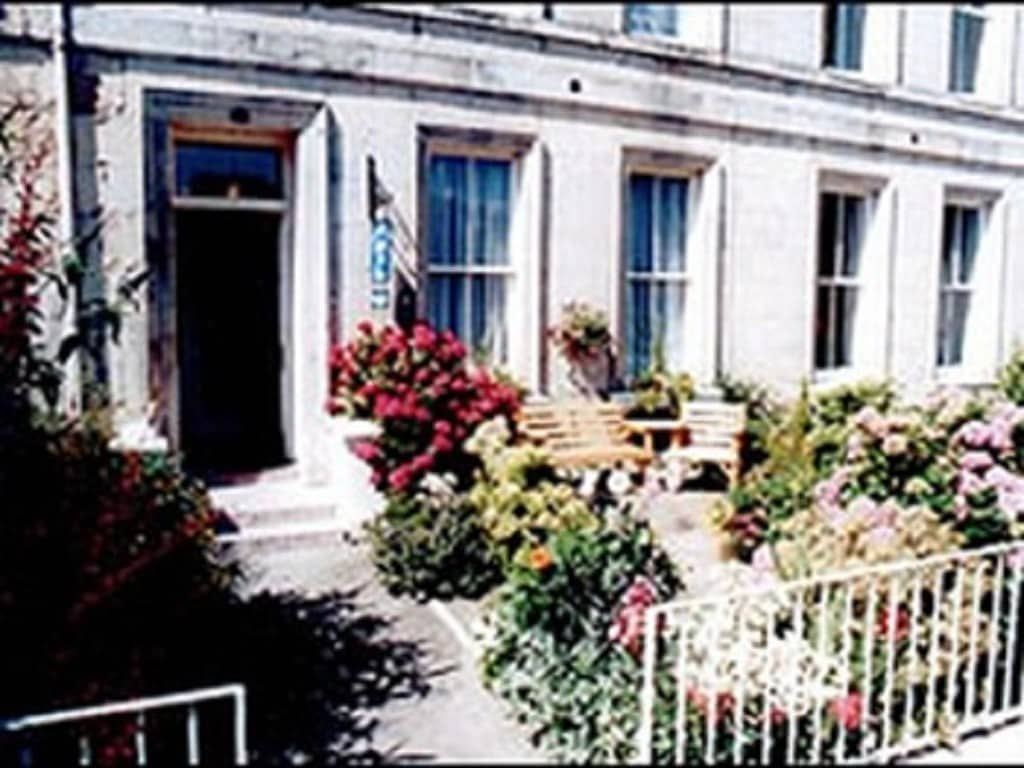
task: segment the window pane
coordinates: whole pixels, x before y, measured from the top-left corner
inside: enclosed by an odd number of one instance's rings
[[[687,181],[678,179],[661,178],[656,180],[659,204],[656,218],[658,222],[656,265],[657,271],[685,272],[686,210]]]
[[[629,187],[630,193],[628,204],[630,222],[628,271],[649,272],[653,270],[653,245],[652,241],[653,219],[653,177],[635,175],[630,177]]]
[[[939,365],[957,365],[962,363],[967,320],[970,304],[970,294],[965,291],[945,291],[940,296],[939,319],[938,350],[937,361]]]
[[[973,92],[974,90],[984,26],[984,19],[976,14],[969,14],[955,9],[953,16],[950,86],[951,90],[959,92]]]
[[[428,237],[428,263],[449,265],[466,263],[466,234],[468,215],[467,162],[465,158],[455,157],[433,156],[430,161],[428,177],[429,190]]]
[[[826,65],[844,69],[859,70],[862,64],[863,36],[865,9],[861,3],[831,3],[826,6],[826,32],[825,61]]]
[[[859,273],[859,267],[865,227],[866,207],[864,198],[853,196],[842,196],[843,251],[844,259],[842,274],[848,277],[856,277]]]
[[[833,276],[835,271],[836,236],[838,223],[838,196],[833,193],[822,193],[820,200],[819,249],[818,272],[819,276]]]
[[[509,161],[477,159],[470,161],[472,218],[473,243],[471,249],[471,262],[475,264],[507,264],[510,205],[510,165]]]
[[[631,379],[649,368],[651,362],[650,353],[652,346],[653,335],[651,325],[651,282],[635,280],[628,282],[625,318],[626,322],[626,370]]]
[[[831,325],[833,291],[830,287],[819,286],[817,290],[817,296],[815,326],[815,367],[820,368],[826,368],[831,366],[829,352],[829,329]]]
[[[193,142],[176,142],[175,155],[176,194],[183,196],[204,196],[238,198],[279,199],[283,197],[282,169],[280,152],[276,148]]]
[[[959,280],[961,284],[969,284],[972,279],[980,237],[980,213],[978,209],[966,208],[961,210],[961,233],[962,239],[960,249],[961,255]]]
[[[673,36],[677,33],[677,12],[674,4],[668,3],[645,4],[633,3],[626,3],[624,9],[624,27],[626,32],[633,33],[643,33]]]
[[[853,337],[856,319],[857,288],[848,286],[819,286],[817,296],[815,331],[815,365],[819,368],[829,368],[847,366],[852,363]]]
[[[956,206],[945,206],[944,210],[942,248],[940,271],[940,285],[950,285],[953,280],[953,265],[957,262],[956,250],[957,246],[956,229],[958,221]]]
[[[433,326],[451,331],[461,339],[471,354],[478,355],[491,362],[502,363],[507,360],[506,297],[506,276],[431,275],[428,282],[428,319]]]
[[[836,291],[837,304],[835,313],[834,350],[834,356],[833,365],[840,367],[850,365],[852,361],[853,337],[856,317],[857,297],[857,289],[852,287],[838,287]]]
[[[660,357],[669,371],[681,371],[683,364],[685,286],[678,282],[666,282],[653,285],[654,301],[654,317],[652,321],[654,336],[652,343],[652,359],[657,359],[655,352],[660,344]]]

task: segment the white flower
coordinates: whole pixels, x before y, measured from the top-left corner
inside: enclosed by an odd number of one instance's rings
[[[610,475],[607,482],[609,491],[616,496],[621,496],[628,492],[632,487],[632,482],[627,473],[620,470],[615,470]]]
[[[589,469],[583,472],[582,479],[579,488],[579,493],[586,498],[593,496],[596,489],[599,473],[597,470]]]

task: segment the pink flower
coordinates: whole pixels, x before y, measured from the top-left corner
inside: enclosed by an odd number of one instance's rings
[[[631,653],[635,655],[639,652],[643,631],[644,615],[647,608],[654,604],[657,598],[655,587],[646,577],[637,576],[620,598],[620,603],[608,632],[609,639],[622,645]]]
[[[873,526],[886,527],[891,527],[895,525],[900,515],[901,509],[898,503],[893,499],[887,499],[877,506],[869,516],[869,524]]]
[[[989,486],[988,482],[977,475],[970,472],[965,472],[961,471],[958,475],[958,491],[965,496],[969,496],[986,490]]]
[[[887,526],[881,526],[870,530],[867,535],[868,542],[873,546],[883,547],[891,543],[896,536],[896,532],[894,528]]]
[[[992,466],[994,462],[992,458],[987,452],[983,451],[973,450],[965,453],[961,458],[959,463],[961,468],[970,471],[975,472],[982,471]]]
[[[375,460],[380,454],[379,448],[373,442],[367,441],[360,441],[353,446],[353,453],[359,458],[365,462],[369,463]]]
[[[771,550],[770,545],[766,543],[762,543],[754,552],[752,558],[752,567],[762,576],[774,576],[776,572],[775,562]]]
[[[1013,551],[1008,554],[1006,562],[1008,567],[1016,569],[1024,567],[1024,547],[1013,550]]]
[[[908,447],[908,442],[905,436],[900,434],[889,434],[884,439],[882,445],[882,450],[885,455],[890,456],[900,455],[906,452]]]
[[[854,730],[860,726],[863,710],[863,698],[858,692],[852,692],[845,696],[832,702],[830,708],[831,713],[845,730]]]
[[[399,492],[405,490],[411,482],[413,475],[413,468],[407,464],[399,467],[391,472],[388,477],[391,488]]]
[[[870,523],[874,518],[877,512],[878,506],[869,496],[861,495],[852,501],[847,508],[847,512],[850,519],[856,521],[862,521]]]
[[[953,437],[953,441],[962,443],[967,446],[973,448],[980,448],[985,447],[989,440],[989,430],[987,425],[978,420],[973,420],[964,424]]]

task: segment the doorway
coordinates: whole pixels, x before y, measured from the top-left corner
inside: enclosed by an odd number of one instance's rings
[[[174,142],[175,186],[173,212],[179,443],[187,469],[209,479],[276,467],[287,461],[283,408],[286,330],[283,321],[286,306],[285,235],[284,165],[281,148],[189,140]]]

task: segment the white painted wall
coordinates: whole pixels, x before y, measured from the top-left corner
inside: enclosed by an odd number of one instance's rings
[[[556,6],[554,22],[540,24],[527,12],[488,22],[478,13],[462,28],[458,9],[429,6],[323,12],[326,18],[292,18],[226,8],[76,8],[80,38],[105,56],[100,91],[124,107],[97,130],[97,148],[111,164],[101,195],[115,216],[107,237],[108,252],[122,259],[142,251],[140,103],[144,89],[156,87],[272,97],[315,103],[333,112],[341,133],[341,308],[344,334],[369,314],[365,158],[371,154],[399,209],[414,227],[419,217],[418,138],[421,125],[528,135],[532,147],[522,159],[514,255],[522,267],[515,304],[513,368],[529,384],[540,381],[541,153],[550,157],[547,323],[555,323],[566,300],[582,299],[607,308],[616,329],[620,318],[623,159],[636,149],[701,159],[704,168],[693,231],[694,278],[686,365],[704,382],[713,377],[717,280],[722,282],[722,342],[724,370],[766,382],[791,394],[802,377],[814,377],[812,328],[818,196],[823,172],[882,180],[870,244],[871,296],[859,330],[856,376],[891,374],[916,395],[939,379],[934,365],[942,205],[947,188],[978,189],[994,194],[992,225],[986,244],[984,317],[978,315],[972,379],[989,379],[1015,336],[1024,337],[1024,270],[1016,253],[1023,239],[1024,114],[1009,105],[1013,93],[1023,102],[1017,5],[995,11],[1005,35],[985,60],[985,101],[947,95],[950,5],[869,6],[865,72],[859,77],[821,71],[821,7],[801,5],[712,4],[683,14],[697,38],[668,41],[626,39],[618,6]],[[312,134],[300,141],[297,175],[305,227],[297,234],[299,267],[307,282],[295,316],[304,334],[298,395],[307,430],[322,429],[317,413],[326,390],[325,320],[326,240],[321,236],[323,161]],[[127,342],[114,351],[115,394],[129,409],[141,407],[147,391],[144,315],[126,331]],[[714,62],[727,18],[729,72]],[[510,40],[505,45],[479,36],[480,25],[489,23]],[[304,457],[319,454],[319,437],[299,437]],[[565,373],[552,353],[550,381],[556,390]],[[707,49],[681,55],[677,43]],[[553,52],[536,52],[541,37]],[[898,26],[904,20],[902,59]]]

